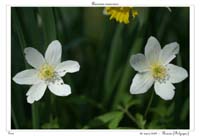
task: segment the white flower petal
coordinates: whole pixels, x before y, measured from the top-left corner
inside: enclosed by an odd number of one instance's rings
[[[52,83],[48,85],[49,90],[54,94],[58,96],[67,96],[71,94],[71,89],[69,85],[61,83]]]
[[[162,50],[160,54],[160,61],[165,65],[169,63],[171,61],[177,56],[175,55],[179,53],[179,44],[176,42],[171,43],[166,45],[165,46]]]
[[[43,64],[45,63],[45,62],[44,58],[40,52],[35,49],[31,47],[28,47],[24,49],[25,57],[28,63],[32,66],[37,69],[38,68]]]
[[[79,71],[80,67],[79,63],[77,61],[67,60],[69,61],[65,61],[61,63],[56,67],[56,71],[59,75],[60,76],[62,77],[63,76],[67,73],[73,73]]]
[[[42,83],[36,84],[32,86],[31,87],[26,94],[27,96],[27,102],[32,104],[33,103],[35,102],[33,101],[37,101],[41,99],[45,92],[47,86],[44,82],[40,82]]]
[[[147,61],[145,56],[142,54],[135,54],[137,55],[132,55],[130,61],[131,66],[137,71],[142,72],[148,71],[149,69],[149,65]]]
[[[106,8],[104,8],[103,11],[103,15],[108,15]]]
[[[169,82],[162,83],[156,82],[155,81],[154,87],[156,94],[160,96],[162,99],[166,100],[170,100],[174,97],[175,91],[174,92],[175,87]]]
[[[145,55],[150,64],[154,63],[158,61],[161,49],[160,43],[158,41],[155,37],[151,36],[148,40],[146,45],[145,48]]]
[[[165,7],[170,11],[168,12],[172,12],[172,9],[169,7]]]
[[[41,81],[40,80],[38,77],[38,71],[34,69],[27,69],[29,70],[25,70],[18,73],[13,77],[13,82],[14,80],[17,84],[26,85],[30,85],[35,84]]]
[[[187,71],[183,68],[172,64],[168,64],[167,67],[169,70],[168,69],[169,77],[170,82],[174,83],[178,83],[182,81],[188,77],[188,75]]]
[[[55,40],[51,42],[48,47],[45,53],[45,58],[49,65],[50,64],[54,66],[58,65],[61,61],[62,49],[60,42],[57,40]]]
[[[136,74],[132,81],[132,83],[130,89],[130,93],[133,94],[139,94],[147,92],[148,90],[152,85],[154,81],[153,77],[151,76],[150,72],[146,72],[144,73],[140,73]]]

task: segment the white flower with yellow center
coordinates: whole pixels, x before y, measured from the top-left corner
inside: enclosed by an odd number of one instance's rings
[[[175,42],[165,45],[163,49],[161,49],[161,47],[157,39],[156,38],[151,36],[148,40],[146,45],[145,48],[145,55],[141,54],[132,55],[130,61],[131,66],[138,72],[133,79],[132,82],[130,89],[130,93],[133,94],[141,94],[147,92],[154,83],[154,88],[157,95],[159,95],[162,99],[167,100],[171,100],[174,96],[175,92],[174,91],[175,88],[172,83],[178,83],[182,81],[189,76],[188,75],[187,71],[183,68],[169,63],[175,58],[179,51],[179,44]]]
[[[18,73],[13,77],[13,79],[17,84],[26,85],[32,85],[26,94],[27,96],[27,101],[28,103],[32,103],[41,99],[44,94],[47,87],[48,87],[50,91],[54,94],[58,96],[67,96],[71,94],[71,89],[69,85],[65,84],[64,83],[61,77],[62,77],[67,73],[73,73],[79,71],[80,67],[79,63],[76,61],[69,60],[61,63],[61,59],[62,49],[60,42],[56,40],[53,40],[49,45],[45,53],[45,57],[38,51],[32,47],[28,47],[24,49],[25,57],[27,61],[34,69],[28,69]]]

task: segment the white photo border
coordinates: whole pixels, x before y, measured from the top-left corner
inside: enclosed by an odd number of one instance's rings
[[[162,135],[163,132],[170,133],[178,132],[188,134],[188,136],[190,132],[195,131],[195,75],[195,23],[195,5],[191,4],[177,4],[179,5],[171,4],[166,4],[172,7],[189,7],[190,9],[190,24],[189,28],[190,32],[190,73],[190,109],[190,129],[173,129],[167,130],[163,129],[159,130],[154,129],[138,130],[125,130],[93,129],[89,130],[71,129],[57,129],[53,130],[45,129],[11,129],[11,8],[14,7],[27,7],[31,6],[38,7],[38,6],[38,5],[31,4],[27,4],[27,2],[25,2],[25,4],[20,3],[20,4],[15,3],[7,4],[6,7],[6,107],[5,105],[6,111],[6,123],[6,127],[5,129],[8,135],[12,134],[17,135],[34,135],[47,136],[45,135],[52,136],[59,135],[72,136],[70,135],[76,136],[80,136],[78,135],[85,136],[91,136],[96,135],[94,136],[111,135],[119,136],[123,135],[127,136],[138,135],[142,135],[146,133],[161,135]],[[87,3],[82,5],[76,4],[53,4],[57,6],[52,6],[55,7],[102,7],[107,5],[98,5],[104,2],[96,2],[97,5],[93,5],[92,3]],[[145,5],[139,4],[134,4],[134,6],[137,7],[164,7],[167,5],[165,4],[160,3],[158,4],[154,4],[146,3]],[[49,4],[45,3],[40,4],[39,6],[45,7],[49,7],[49,6],[53,5],[51,1]],[[112,6],[128,6],[133,5],[133,4],[128,3],[118,4]],[[115,3],[117,2],[112,2]]]

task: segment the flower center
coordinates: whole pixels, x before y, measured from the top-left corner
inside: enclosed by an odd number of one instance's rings
[[[155,80],[161,81],[165,81],[168,77],[168,75],[166,67],[162,66],[164,65],[158,64],[157,63],[152,65],[151,64],[151,69],[152,75]]]
[[[54,67],[48,64],[45,64],[41,66],[39,70],[39,75],[40,79],[44,80],[48,80],[53,78],[55,74],[54,69]]]

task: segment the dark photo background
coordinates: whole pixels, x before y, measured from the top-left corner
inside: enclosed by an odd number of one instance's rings
[[[26,102],[26,93],[30,86],[24,86],[16,84],[12,81],[11,86],[11,129],[29,129],[36,128],[45,129],[49,128],[66,129],[98,128],[111,129],[185,129],[189,129],[189,103],[190,99],[189,94],[189,77],[181,83],[175,85],[175,97],[170,101],[165,101],[155,94],[152,104],[146,118],[144,115],[152,91],[154,91],[153,86],[146,94],[136,95],[130,95],[129,90],[132,79],[136,73],[131,67],[129,63],[130,55],[138,53],[143,53],[146,42],[151,35],[156,37],[160,42],[162,47],[166,44],[176,41],[180,44],[180,52],[173,63],[185,68],[189,72],[189,7],[173,7],[171,12],[165,7],[148,8],[146,7],[135,8],[138,12],[138,16],[130,20],[130,24],[121,24],[113,20],[109,20],[109,16],[103,15],[103,8],[81,8],[77,7],[69,8],[61,8],[41,7],[37,8],[33,7],[13,7],[11,11],[12,22],[11,23],[11,75],[12,77],[19,72],[30,67],[25,60],[23,52],[24,48],[30,46],[35,48],[44,54],[44,52],[51,41],[57,39],[63,44],[62,60],[75,60],[79,62],[81,67],[79,72],[72,74],[68,74],[62,79],[72,87],[72,95],[65,97],[59,97],[52,94],[47,90],[41,100],[31,105]]]

